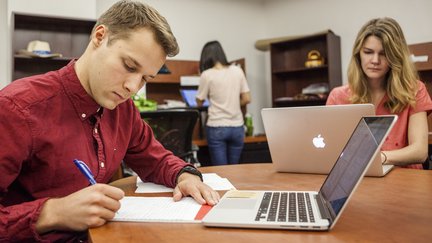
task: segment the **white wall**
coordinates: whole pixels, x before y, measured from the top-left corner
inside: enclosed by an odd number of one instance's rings
[[[60,16],[76,18],[89,18],[94,19],[96,16],[96,4],[95,0],[34,0],[8,0],[9,4],[8,8],[9,12],[15,11],[24,13],[43,14],[56,16]]]
[[[173,59],[195,60],[199,60],[202,47],[207,41],[216,40],[220,41],[229,60],[245,58],[246,66],[246,73],[252,93],[252,101],[247,108],[253,115],[257,133],[263,133],[262,123],[259,114],[266,97],[262,95],[265,91],[271,87],[264,82],[265,78],[263,70],[265,54],[255,49],[254,46],[255,41],[263,36],[265,32],[265,17],[262,13],[263,9],[262,1],[236,0],[184,0],[180,1],[164,0],[142,0],[157,9],[168,21],[177,39],[180,46],[180,53]],[[115,2],[115,0],[97,0],[97,11],[99,15]]]
[[[346,83],[346,72],[352,49],[353,43],[358,32],[362,25],[372,18],[381,17],[391,17],[397,20],[403,30],[408,43],[409,44],[432,41],[432,33],[431,29],[432,21],[432,1],[428,0],[364,0],[360,1],[356,0],[291,0],[287,1],[281,0],[272,0],[266,7],[266,36],[271,37],[287,36],[294,35],[311,34],[328,29],[332,30],[341,37],[342,67],[343,79]],[[269,83],[270,75],[269,71],[266,76]]]
[[[6,1],[0,0],[0,89],[8,83],[9,83],[8,72],[10,69],[11,71],[10,62],[11,58],[10,57],[8,45],[9,41],[8,42],[9,34],[9,29],[7,23],[8,18],[7,9],[8,2]]]
[[[358,32],[362,25],[372,18],[388,16],[396,19],[401,26],[403,30],[408,43],[411,44],[432,41],[432,33],[431,29],[432,19],[432,1],[428,0],[361,0],[277,0],[265,1],[266,30],[265,38],[270,38],[288,36],[308,35],[329,29],[341,37],[341,50],[343,83],[346,83],[346,72],[352,49],[353,43]],[[265,53],[265,66],[263,70],[265,73],[265,84],[271,88],[270,58],[269,51]],[[271,90],[269,89],[265,96],[267,106],[271,106]]]
[[[346,82],[346,71],[354,39],[361,26],[371,18],[387,16],[395,18],[400,24],[404,30],[408,43],[415,43],[432,41],[431,25],[432,21],[432,1],[428,0],[362,0],[264,0],[260,1],[236,0],[184,0],[180,1],[160,0],[142,0],[158,9],[167,18],[178,39],[182,52],[174,59],[187,59],[198,60],[202,46],[206,41],[217,39],[221,41],[229,60],[246,57],[246,70],[252,93],[252,103],[247,107],[254,117],[255,131],[259,133],[264,132],[260,115],[261,108],[271,106],[271,88],[270,59],[269,52],[257,51],[254,46],[256,40],[283,36],[308,35],[328,29],[332,30],[341,37],[342,68],[343,82]],[[97,0],[98,15],[116,1]]]
[[[401,25],[404,30],[408,43],[431,42],[432,38],[431,24],[432,20],[432,0],[366,0],[360,1],[354,0],[240,0],[141,0],[157,8],[160,13],[167,18],[180,45],[181,51],[174,59],[199,60],[201,49],[205,42],[216,39],[222,43],[229,60],[241,58],[246,58],[246,73],[250,84],[252,95],[252,102],[247,109],[253,114],[256,133],[263,133],[263,129],[260,115],[260,108],[271,106],[271,89],[269,52],[262,52],[254,49],[255,40],[284,36],[299,35],[307,35],[328,29],[332,30],[341,37],[343,79],[346,80],[346,69],[354,39],[361,26],[368,20],[375,17],[389,16],[395,18]],[[11,11],[84,18],[96,18],[117,0],[0,0],[0,33],[4,30],[4,8],[7,8],[7,27],[10,22]],[[0,34],[0,82],[0,88],[9,83],[11,78],[10,47],[9,39]],[[8,47],[5,52],[4,46]]]

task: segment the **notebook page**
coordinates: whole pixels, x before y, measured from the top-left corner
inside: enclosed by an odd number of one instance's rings
[[[126,221],[149,222],[201,222],[195,219],[202,206],[196,202],[193,198],[188,197],[182,198],[179,202],[174,202],[172,197],[125,197],[120,200],[122,206],[111,221]]]
[[[203,175],[203,179],[204,183],[211,187],[212,189],[217,190],[234,190],[236,189],[232,184],[227,178],[223,178],[218,175],[215,173],[204,173]],[[168,192],[172,192],[174,188],[169,188],[163,185],[159,185],[154,183],[148,182],[143,182],[138,176],[136,184],[137,188],[134,193],[151,193]]]

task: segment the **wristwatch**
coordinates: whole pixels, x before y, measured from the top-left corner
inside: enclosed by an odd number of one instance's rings
[[[181,174],[185,172],[188,173],[195,175],[201,178],[199,179],[202,181],[203,181],[203,177],[200,171],[194,167],[189,165],[188,165],[184,167],[179,171],[178,175],[177,173],[176,183],[178,179],[178,178]]]

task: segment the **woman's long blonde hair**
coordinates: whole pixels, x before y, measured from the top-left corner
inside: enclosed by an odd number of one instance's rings
[[[414,107],[416,103],[415,97],[418,87],[417,88],[418,73],[413,63],[410,58],[410,53],[402,30],[398,23],[392,18],[385,17],[373,19],[367,22],[360,30],[354,43],[352,55],[348,69],[348,83],[352,93],[350,99],[351,103],[371,103],[371,96],[369,91],[367,78],[361,67],[360,52],[366,39],[370,36],[375,36],[381,40],[385,54],[389,64],[390,69],[386,76],[385,87],[389,100],[385,103],[385,107],[392,113],[396,113],[400,112],[409,105]]]

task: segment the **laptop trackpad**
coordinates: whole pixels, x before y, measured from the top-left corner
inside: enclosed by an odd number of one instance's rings
[[[227,198],[229,199],[222,200],[222,201],[218,203],[218,208],[223,209],[253,209],[255,206],[257,201],[256,199],[244,198]]]

